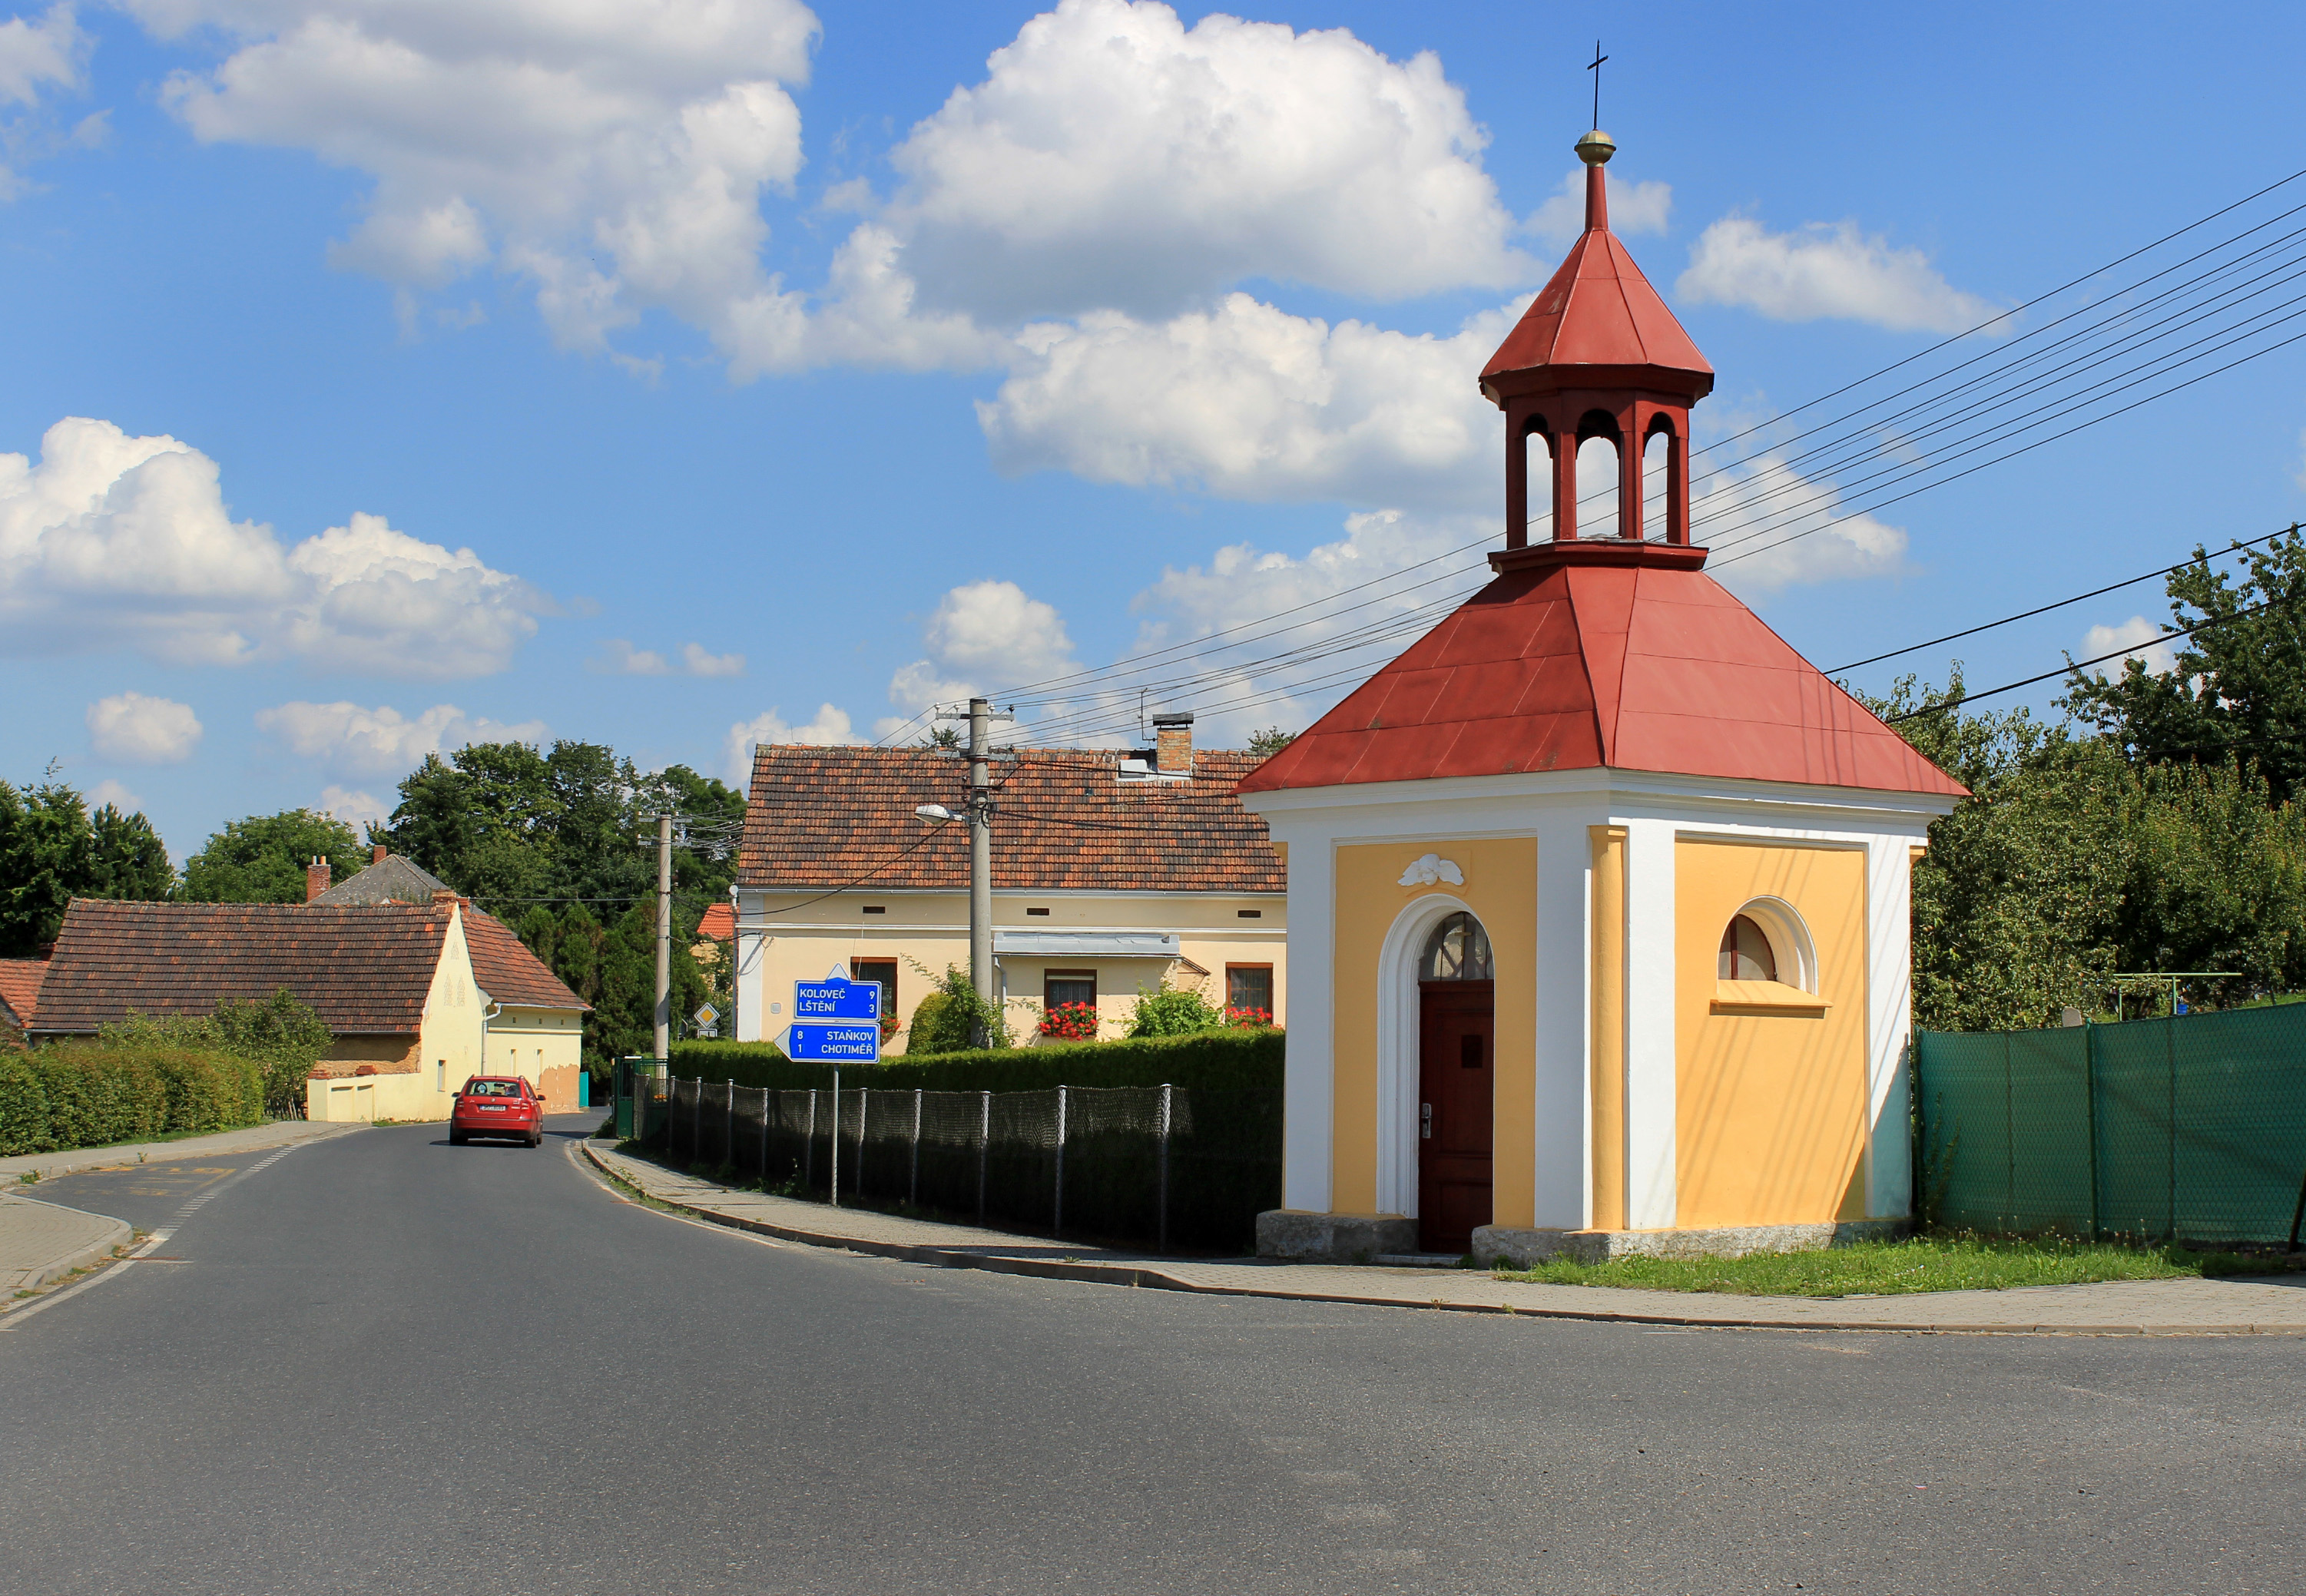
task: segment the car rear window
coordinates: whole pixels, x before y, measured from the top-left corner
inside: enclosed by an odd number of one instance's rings
[[[465,1096],[473,1097],[517,1097],[521,1095],[520,1084],[517,1081],[476,1080],[467,1082]]]

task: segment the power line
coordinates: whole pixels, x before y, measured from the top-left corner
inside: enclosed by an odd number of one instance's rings
[[[2161,576],[2172,576],[2198,563],[2191,559],[2174,565],[1954,633],[1828,670],[1825,674],[1832,676],[1991,630]],[[2294,523],[2288,527],[2244,542],[2234,542],[2226,550],[2218,550],[2212,558],[2245,550],[2300,530],[2300,524]]]

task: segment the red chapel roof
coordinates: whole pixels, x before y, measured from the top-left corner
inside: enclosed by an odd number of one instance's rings
[[[1588,166],[1588,226],[1481,373],[1485,390],[1496,387],[1496,380],[1525,372],[1561,380],[1584,380],[1582,367],[1645,368],[1676,388],[1687,388],[1693,401],[1712,390],[1713,370],[1616,236],[1608,231],[1601,167]]]
[[[1701,570],[1627,561],[1593,564],[1574,556],[1504,573],[1239,784],[1242,792],[1559,770],[1605,768],[1960,797],[1965,790],[1797,653],[1753,612]]]

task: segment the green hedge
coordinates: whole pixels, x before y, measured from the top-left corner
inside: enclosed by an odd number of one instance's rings
[[[227,1130],[264,1121],[264,1068],[253,1061],[209,1050],[100,1041],[56,1043],[20,1054],[0,1054],[0,1156],[110,1145],[167,1135]]]
[[[843,1065],[843,1085],[887,1089],[1026,1091],[1058,1087],[1140,1087],[1169,1084],[1206,1088],[1278,1088],[1283,1085],[1285,1036],[1279,1030],[1232,1028],[1177,1037],[939,1054],[913,1063],[901,1056],[876,1065]],[[669,1066],[675,1076],[781,1089],[824,1088],[831,1083],[831,1066],[794,1063],[771,1044],[699,1041],[673,1044]]]

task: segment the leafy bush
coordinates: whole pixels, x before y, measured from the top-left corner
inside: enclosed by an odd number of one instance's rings
[[[908,1056],[959,1052],[977,1046],[977,1036],[983,1035],[992,1048],[1008,1048],[1013,1042],[1000,1006],[979,997],[968,974],[949,964],[933,991],[917,1006],[908,1037]],[[914,968],[925,976],[931,972],[915,961]]]
[[[1133,1010],[1128,1035],[1132,1037],[1176,1037],[1219,1028],[1226,1023],[1224,1015],[1197,993],[1173,987],[1165,979],[1156,989],[1141,990]]]
[[[194,1049],[161,1040],[117,1037],[48,1044],[22,1055],[0,1056],[0,1156],[107,1145],[170,1134],[219,1131],[258,1122],[264,1118],[264,1071],[260,1063],[214,1049]]]
[[[276,1118],[303,1117],[307,1079],[330,1046],[331,1035],[314,1010],[283,987],[264,1002],[224,1000],[210,1017],[176,1015],[157,1018],[134,1013],[123,1024],[103,1028],[102,1037],[132,1047],[157,1047],[221,1052],[256,1064],[261,1071],[261,1112]]]
[[[842,1065],[842,1085],[898,1089],[1017,1091],[1046,1089],[1056,1086],[1102,1087],[1175,1085],[1213,1089],[1278,1088],[1283,1084],[1285,1034],[1278,1029],[1217,1028],[1180,1037],[965,1051],[924,1057],[912,1054],[876,1065]],[[820,1088],[831,1085],[831,1066],[792,1062],[769,1044],[700,1041],[673,1044],[669,1065],[675,1075],[755,1088]]]

